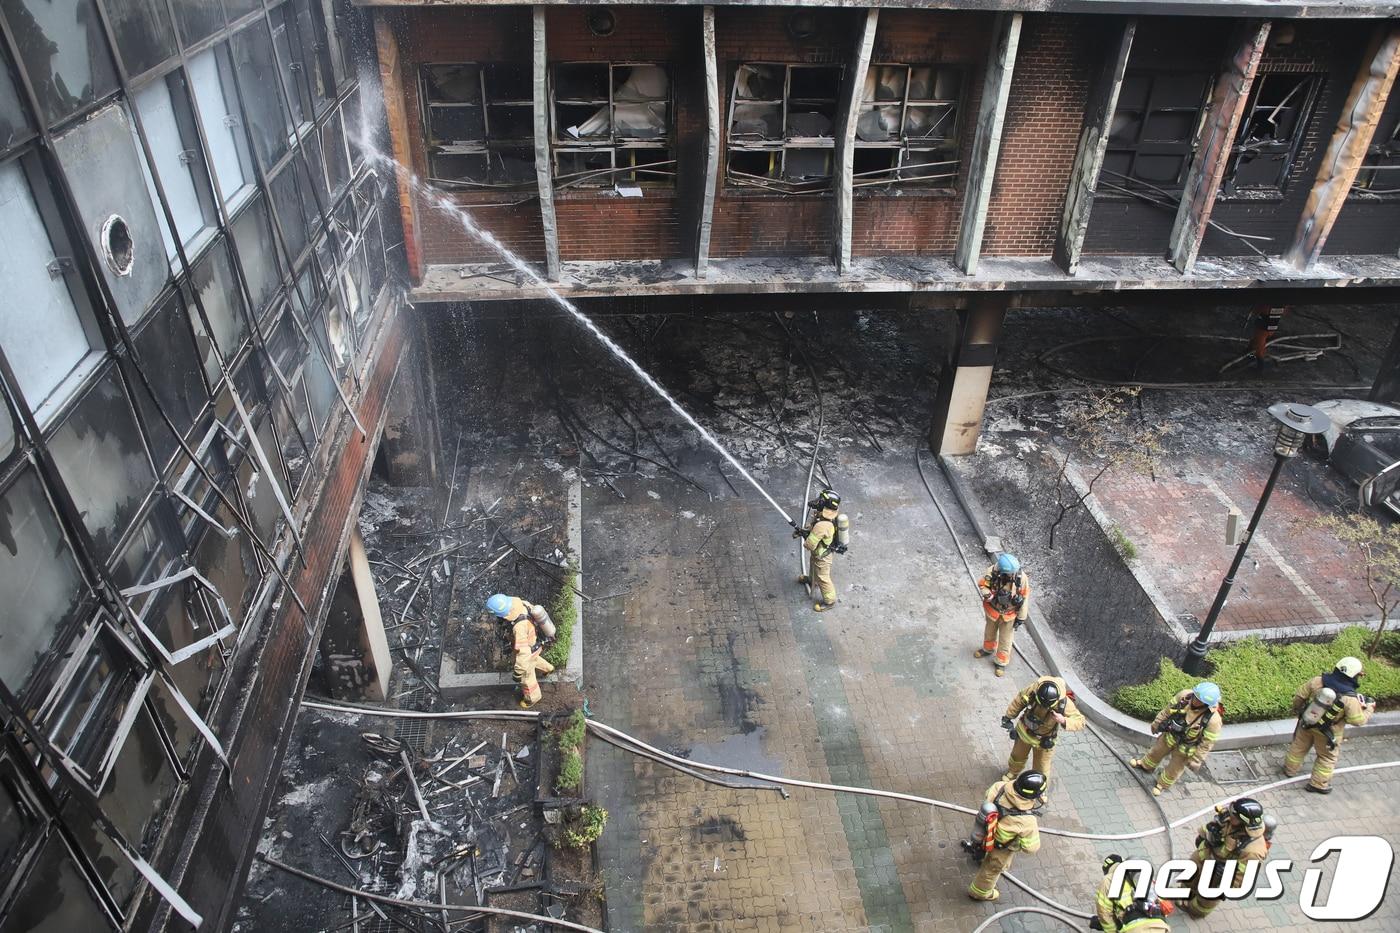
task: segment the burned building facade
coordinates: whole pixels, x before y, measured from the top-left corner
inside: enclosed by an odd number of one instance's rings
[[[1155,2],[992,0],[841,5],[535,4],[317,0],[0,0],[0,395],[0,650],[2,847],[0,931],[227,927],[325,621],[356,558],[355,513],[375,456],[421,442],[401,459],[424,476],[434,473],[431,425],[387,432],[423,376],[408,303],[427,316],[441,303],[541,300],[548,286],[579,300],[665,300],[744,295],[958,310],[959,337],[940,383],[932,444],[950,453],[974,443],[1006,308],[1070,294],[1234,293],[1270,303],[1344,286],[1364,302],[1400,288],[1400,29],[1395,2]],[[442,206],[464,207],[539,275],[522,277]]]
[[[311,657],[327,589],[338,579],[354,509],[405,345],[393,190],[364,158],[360,98],[377,99],[362,13],[332,0],[143,3],[120,0],[8,0],[0,6],[0,253],[0,601],[0,689],[5,727],[0,746],[0,929],[77,931],[225,925],[225,906],[243,869]]]

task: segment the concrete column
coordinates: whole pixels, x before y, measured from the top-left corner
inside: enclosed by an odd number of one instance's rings
[[[561,271],[557,223],[553,193],[550,136],[550,101],[548,90],[546,31],[546,6],[536,4],[532,9],[533,136],[538,193],[545,250],[546,277],[551,281],[559,281]]]
[[[408,351],[407,364],[400,369],[389,398],[379,452],[383,477],[393,486],[436,486],[438,481],[438,448],[433,416],[434,409],[429,402],[430,371],[422,347],[416,346]]]
[[[1190,272],[1195,263],[1230,156],[1237,132],[1270,29],[1268,20],[1242,20],[1232,33],[1226,59],[1223,63],[1209,101],[1204,127],[1184,183],[1183,192],[1171,235],[1168,254],[1173,265],[1182,273]]]
[[[1353,185],[1400,69],[1400,25],[1384,25],[1377,28],[1366,50],[1306,203],[1291,245],[1284,259],[1301,271],[1308,269],[1318,258]]]
[[[854,145],[857,126],[878,23],[879,9],[869,9],[856,35],[853,61],[846,78],[844,99],[841,106],[834,154],[835,262],[839,274],[845,274],[849,269],[851,261],[853,230]]]
[[[955,263],[965,273],[969,275],[976,273],[994,178],[1022,23],[1022,13],[1006,13],[997,15],[995,31],[995,45],[987,63],[974,140],[958,239],[955,247]]]
[[[715,199],[721,165],[720,140],[720,123],[721,119],[714,6],[705,5],[702,15],[701,54],[704,68],[706,128],[706,141],[703,164],[704,173],[696,242],[695,269],[696,278],[703,278],[707,272]]]
[[[346,567],[334,591],[320,646],[327,691],[336,699],[382,702],[388,698],[393,667],[373,578],[360,532],[356,527],[351,534]]]
[[[958,311],[955,341],[949,358],[945,361],[934,400],[934,416],[928,441],[934,454],[959,455],[974,453],[978,439],[988,390],[993,372],[1001,328],[1010,300],[1004,294],[978,295],[969,300],[968,308]]]
[[[1112,122],[1136,30],[1136,19],[1127,19],[1117,31],[1117,40],[1103,47],[1103,58],[1087,102],[1073,168],[1066,193],[1062,215],[1053,250],[1053,261],[1070,276],[1076,274],[1089,224],[1094,199],[1110,135]]]
[[[422,282],[423,266],[415,196],[409,178],[412,161],[405,104],[406,98],[397,36],[389,17],[393,14],[383,9],[376,9],[372,11],[377,54],[385,112],[393,156],[398,164],[396,179],[404,239],[406,264],[411,277],[415,283]]]

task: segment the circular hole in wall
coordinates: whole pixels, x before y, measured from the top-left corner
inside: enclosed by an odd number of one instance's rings
[[[134,246],[128,225],[120,215],[113,214],[104,223],[101,232],[101,249],[108,267],[118,276],[129,275],[132,269],[134,257]]]
[[[816,38],[821,30],[817,17],[807,12],[796,12],[787,17],[787,28],[790,36],[794,39],[801,41],[810,40]]]
[[[587,15],[587,24],[590,30],[595,36],[604,37],[611,35],[615,31],[616,21],[613,12],[607,8],[601,8],[590,11]]]

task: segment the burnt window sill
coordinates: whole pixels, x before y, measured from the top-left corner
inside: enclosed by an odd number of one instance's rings
[[[902,187],[895,185],[888,188],[870,186],[854,189],[853,196],[858,199],[872,199],[876,198],[897,199],[917,199],[944,200],[961,198],[962,192],[955,188],[923,187],[912,186]]]

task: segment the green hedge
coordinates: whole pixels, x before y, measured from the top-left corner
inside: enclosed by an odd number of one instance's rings
[[[563,669],[567,664],[577,617],[573,589],[577,584],[577,571],[570,568],[565,575],[564,582],[547,608],[556,628],[556,640],[544,653],[543,658],[557,669]]]
[[[1358,626],[1347,628],[1327,642],[1272,645],[1252,638],[1210,651],[1208,658],[1215,670],[1209,677],[1221,686],[1226,723],[1292,718],[1291,700],[1298,687],[1308,679],[1332,668],[1339,658],[1349,655],[1360,657],[1366,666],[1360,692],[1378,698],[1380,708],[1400,706],[1400,655],[1400,632],[1386,632],[1374,658],[1366,658],[1366,651],[1375,635],[1374,631]],[[1184,673],[1170,659],[1162,659],[1157,677],[1148,683],[1120,688],[1113,696],[1112,703],[1118,709],[1139,719],[1149,720],[1180,691],[1193,686],[1202,679]]]

